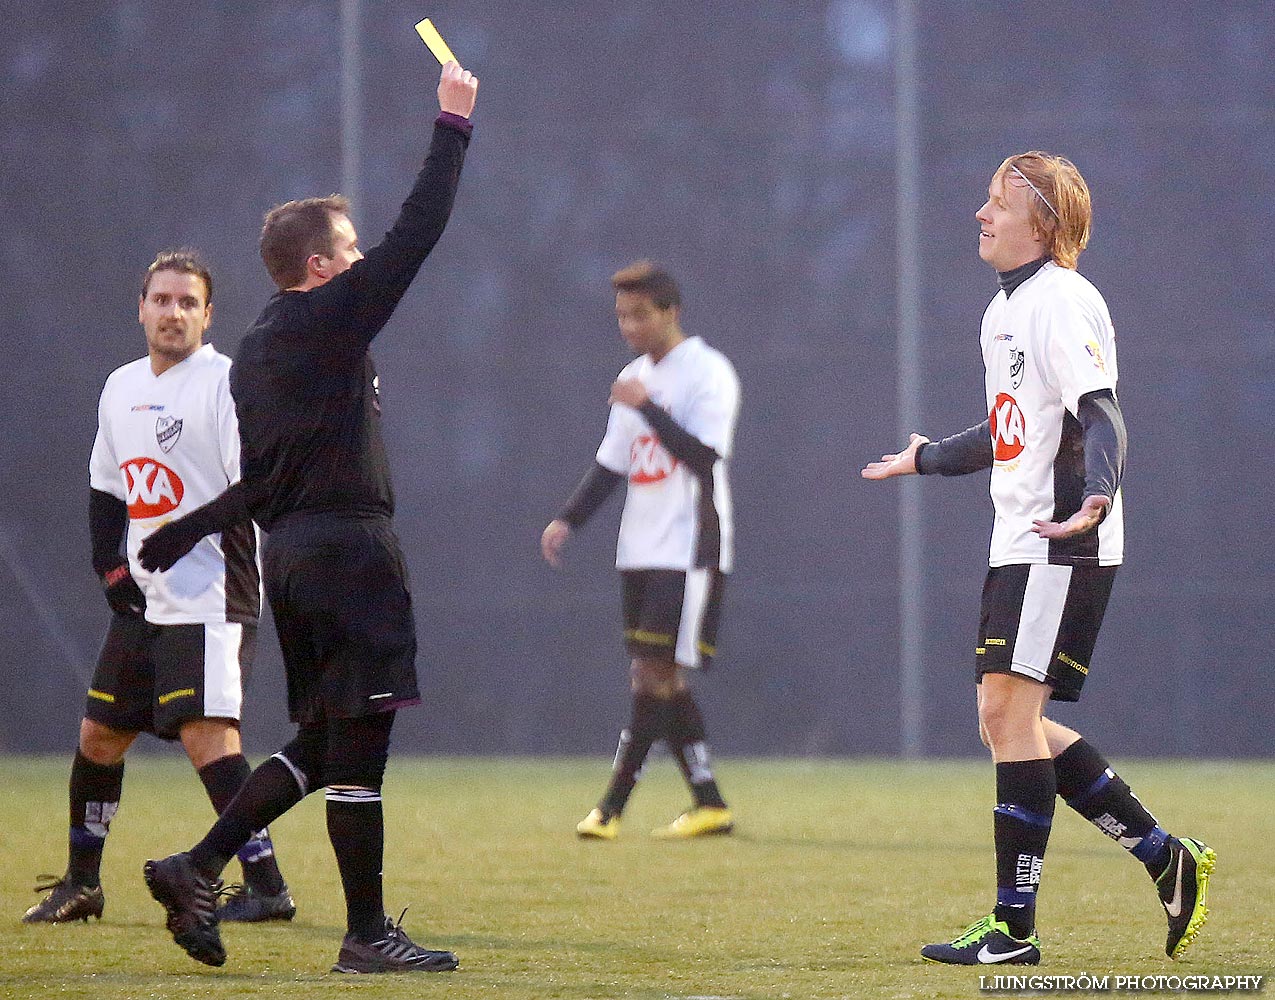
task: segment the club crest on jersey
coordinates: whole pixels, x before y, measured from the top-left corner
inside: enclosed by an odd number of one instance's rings
[[[1007,393],[999,393],[989,414],[991,436],[994,447],[994,454],[996,462],[1008,462],[1018,457],[1024,451],[1026,440],[1025,420],[1021,410],[1014,397]]]
[[[654,435],[642,435],[635,439],[631,447],[629,481],[638,485],[649,485],[661,482],[669,477],[677,466],[677,461],[662,445],[658,437]]]
[[[161,449],[166,453],[170,452],[177,442],[181,434],[183,423],[182,419],[169,416],[162,416],[157,419],[156,428],[157,441]]]
[[[158,517],[172,512],[178,507],[184,494],[184,485],[177,472],[148,456],[126,460],[120,467],[123,476],[126,495],[125,499],[131,519],[144,519]]]
[[[1010,348],[1010,375],[1012,387],[1017,390],[1021,385],[1023,380],[1025,369],[1025,351]]]

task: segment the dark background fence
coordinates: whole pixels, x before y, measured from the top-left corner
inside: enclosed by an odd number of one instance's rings
[[[1275,26],[1266,3],[941,3],[918,7],[919,199],[896,206],[899,12],[890,0],[839,0],[823,4],[466,4],[364,3],[359,12],[358,117],[342,121],[341,7],[339,3],[5,4],[0,254],[5,498],[0,513],[0,749],[69,750],[107,612],[89,569],[85,498],[97,395],[108,371],[144,350],[134,313],[140,273],[160,247],[197,245],[215,268],[215,345],[229,354],[271,290],[254,248],[261,213],[274,202],[340,188],[343,143],[361,135],[355,221],[370,244],[390,221],[428,143],[437,68],[410,28],[426,12],[482,81],[474,140],[450,229],[375,347],[399,503],[398,526],[413,574],[426,702],[395,730],[402,749],[457,752],[605,752],[627,703],[612,552],[618,503],[572,541],[567,570],[555,574],[538,558],[538,534],[589,462],[605,423],[607,386],[627,358],[614,326],[609,273],[640,255],[665,260],[684,284],[684,323],[735,360],[745,391],[737,444],[738,569],[729,587],[720,667],[700,685],[716,747],[726,753],[891,754],[900,750],[898,485],[862,482],[858,467],[904,439],[896,419],[896,235],[904,211],[920,226],[922,432],[947,434],[983,417],[978,324],[995,279],[977,257],[974,213],[1002,156],[1031,147],[1063,152],[1079,164],[1094,192],[1097,224],[1080,269],[1106,294],[1120,338],[1121,396],[1130,430],[1126,556],[1083,702],[1058,714],[1116,754],[1268,755],[1271,751],[1271,518],[1275,335],[1270,202],[1275,188]],[[922,483],[924,753],[975,753],[971,654],[991,516],[985,476]],[[285,730],[278,648],[266,630],[244,731],[252,748],[273,748]]]

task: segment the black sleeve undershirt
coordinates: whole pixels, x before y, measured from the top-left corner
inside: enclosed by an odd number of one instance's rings
[[[558,518],[575,529],[584,525],[609,497],[624,478],[621,474],[613,472],[595,461],[586,473],[560,513]]]
[[[697,476],[702,478],[710,475],[715,464],[720,457],[716,451],[703,443],[674,421],[670,415],[649,399],[638,410],[656,432],[662,445],[675,457],[686,463]]]
[[[222,494],[174,522],[180,524],[201,538],[211,534],[222,532],[235,525],[250,520],[253,494],[247,482],[241,479],[227,488]]]
[[[1123,475],[1127,451],[1127,431],[1119,404],[1111,390],[1105,389],[1084,394],[1078,401],[1076,416],[1082,427],[1085,469],[1085,496],[1104,496],[1113,500]]]
[[[123,501],[109,493],[90,488],[88,511],[93,570],[100,576],[119,565],[124,560],[120,550],[126,532],[129,518],[127,506]]]
[[[924,444],[918,449],[915,459],[918,473],[922,475],[937,474],[948,476],[964,475],[992,467],[994,456],[990,433],[990,417],[977,425],[938,441]]]

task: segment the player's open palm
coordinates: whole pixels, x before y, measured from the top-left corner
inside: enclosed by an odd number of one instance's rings
[[[468,118],[474,109],[479,81],[473,74],[461,68],[459,64],[453,61],[445,64],[442,69],[438,90],[439,105],[442,111]]]
[[[929,443],[929,438],[914,433],[910,435],[908,447],[899,453],[883,455],[880,461],[868,463],[861,471],[861,477],[869,479],[878,480],[896,476],[917,474],[916,453],[922,444]]]
[[[1085,534],[1096,529],[1110,508],[1111,502],[1107,496],[1093,495],[1085,498],[1080,509],[1065,521],[1057,522],[1034,520],[1032,530],[1040,537],[1051,540],[1069,538]]]

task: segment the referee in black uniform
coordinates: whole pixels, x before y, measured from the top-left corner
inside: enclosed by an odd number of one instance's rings
[[[264,563],[266,586],[285,661],[290,716],[299,726],[296,738],[257,769],[205,838],[188,852],[146,863],[145,875],[153,896],[166,907],[173,937],[193,958],[213,966],[225,963],[215,908],[218,875],[244,842],[312,791],[325,786],[327,823],[347,902],[347,929],[334,972],[450,971],[459,964],[453,953],[419,948],[385,915],[382,896],[383,821],[381,791],[395,709],[418,703],[415,627],[404,560],[391,524],[393,497],[380,425],[381,412],[376,371],[368,350],[441,235],[450,214],[470,134],[478,80],[451,61],[443,68],[438,91],[440,110],[427,159],[392,228],[381,243],[362,255],[344,197],[292,201],[268,212],[261,236],[261,257],[280,291],[271,299],[240,345],[230,376],[243,445],[243,481],[213,502],[151,535],[142,563],[167,569],[201,537],[251,516],[269,532]]]

